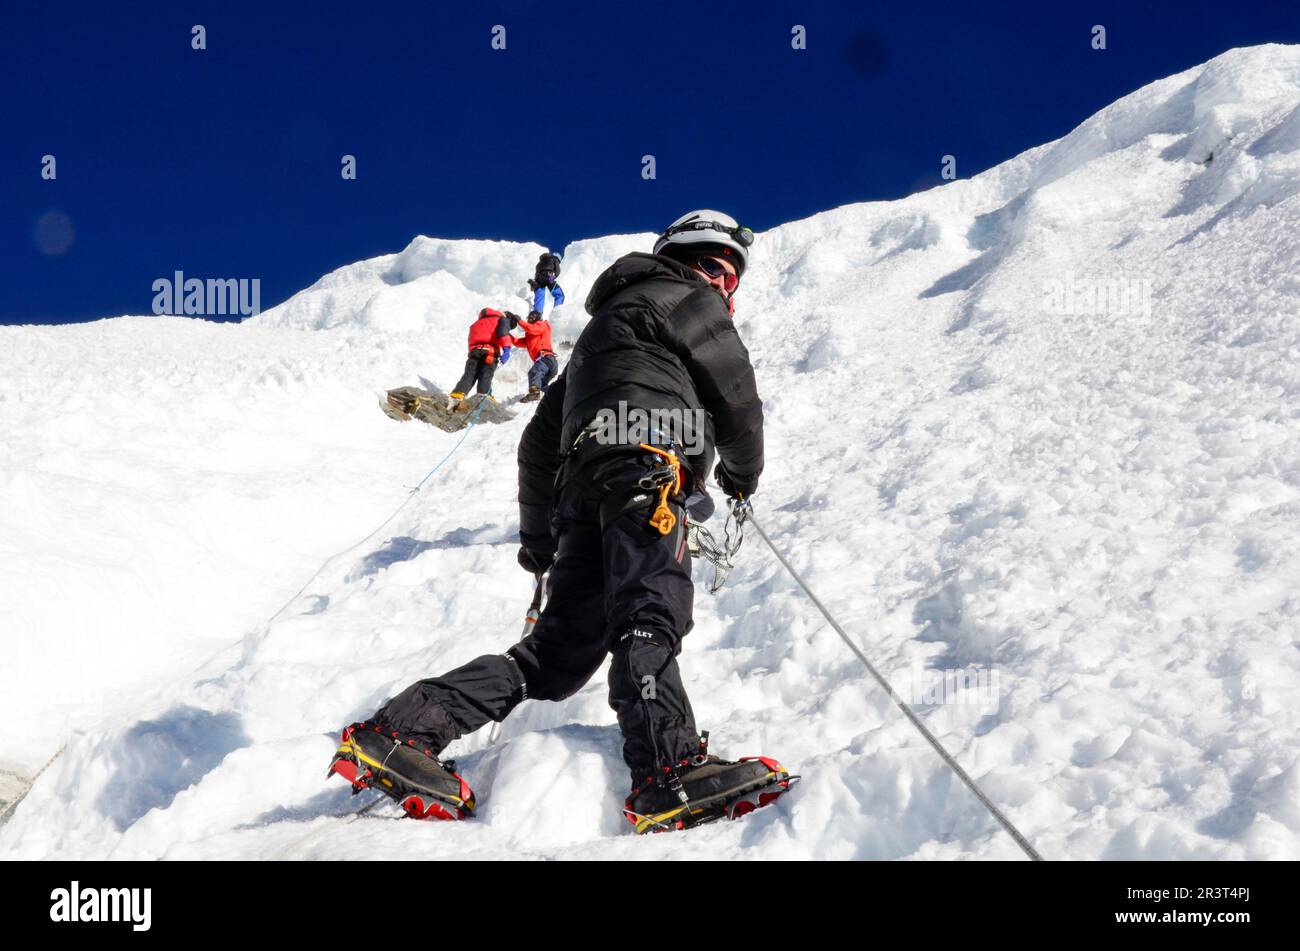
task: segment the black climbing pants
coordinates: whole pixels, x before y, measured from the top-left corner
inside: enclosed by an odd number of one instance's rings
[[[609,700],[624,736],[624,757],[635,785],[698,751],[698,732],[676,660],[683,638],[692,627],[693,589],[682,493],[669,501],[676,523],[666,535],[648,524],[659,499],[659,493],[640,484],[662,463],[657,455],[630,448],[592,461],[566,480],[557,504],[558,551],[548,582],[548,601],[531,634],[502,654],[486,654],[444,675],[415,683],[385,704],[374,716],[378,722],[439,752],[457,737],[504,718],[524,699],[561,700],[582,689],[610,652]]]
[[[497,363],[492,350],[480,348],[470,351],[466,361],[464,373],[452,392],[469,395],[470,387],[476,386],[476,393],[487,394],[490,390]]]

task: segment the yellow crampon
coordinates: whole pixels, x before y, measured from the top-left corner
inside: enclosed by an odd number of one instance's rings
[[[625,805],[624,814],[633,824],[636,834],[682,829],[720,817],[735,818],[768,804],[786,792],[797,776],[790,776],[776,761],[763,761],[772,763],[767,773],[742,789],[717,796],[708,797],[700,801],[675,805],[663,811],[641,814],[631,810],[630,801]]]
[[[370,788],[391,793],[397,792],[399,785],[386,775],[386,758],[382,761],[367,754],[349,735],[343,739],[336,751],[334,762],[349,761],[356,765],[358,771],[364,768],[367,772],[365,779]],[[464,810],[466,814],[473,814],[476,804],[471,790],[467,796],[458,796],[447,793],[436,794],[423,792],[418,794],[425,796],[446,796],[445,801],[457,809]],[[354,793],[359,791],[357,773],[353,772],[351,776],[339,773],[354,784]],[[469,787],[462,781],[462,790],[468,791]],[[335,771],[331,765],[331,772]]]
[[[679,493],[682,487],[681,466],[680,460],[673,451],[642,443],[640,447],[665,458],[672,472],[672,479],[659,486],[659,503],[650,517],[649,524],[665,536],[672,532],[677,520],[667,503],[670,496]]]

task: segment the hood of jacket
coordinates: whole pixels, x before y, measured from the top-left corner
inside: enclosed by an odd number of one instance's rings
[[[688,266],[671,258],[642,252],[632,252],[620,258],[602,273],[589,292],[585,304],[586,311],[593,316],[611,296],[631,285],[655,278],[669,277],[696,282],[707,287],[707,281]]]

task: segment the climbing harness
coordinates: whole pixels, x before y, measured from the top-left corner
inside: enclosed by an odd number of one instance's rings
[[[640,487],[648,491],[659,491],[659,502],[650,517],[649,524],[661,534],[665,536],[671,533],[678,520],[669,507],[669,499],[680,494],[682,486],[681,465],[679,457],[672,448],[665,449],[646,443],[641,443],[640,448],[650,451],[663,459],[651,472],[639,480]]]

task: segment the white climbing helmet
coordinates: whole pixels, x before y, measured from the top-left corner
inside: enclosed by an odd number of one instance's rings
[[[673,222],[660,236],[654,245],[653,252],[657,254],[672,246],[671,251],[686,250],[714,255],[734,262],[738,276],[743,274],[748,262],[748,248],[753,244],[754,236],[751,229],[739,225],[735,219],[720,211],[705,209],[690,212]]]

